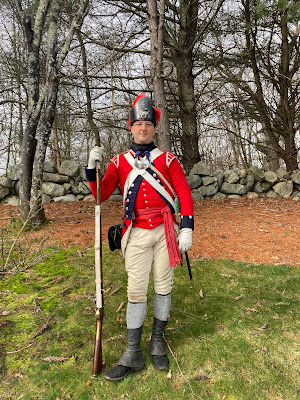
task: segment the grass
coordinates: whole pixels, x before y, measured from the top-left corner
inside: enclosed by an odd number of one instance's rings
[[[156,371],[152,365],[147,350],[151,332],[153,291],[149,287],[148,315],[144,326],[142,346],[146,362],[146,368],[138,374],[132,374],[119,383],[105,381],[102,374],[96,378],[91,377],[95,326],[94,309],[94,258],[92,250],[79,251],[75,248],[68,251],[48,248],[51,254],[45,262],[1,281],[2,307],[1,337],[3,341],[1,366],[2,380],[0,399],[90,400],[103,399],[162,400],[191,399],[196,398],[218,400],[253,400],[296,399],[300,397],[299,369],[297,363],[299,359],[299,335],[298,306],[299,280],[297,267],[256,265],[220,260],[193,261],[194,289],[190,288],[186,267],[176,267],[170,319],[166,332],[166,339],[171,351],[170,358],[171,379],[167,378],[167,371]],[[105,314],[103,328],[103,354],[107,369],[112,367],[126,347],[126,324],[125,307],[117,313],[118,306],[126,300],[126,276],[122,259],[118,253],[110,253],[105,247],[103,256],[104,264]]]

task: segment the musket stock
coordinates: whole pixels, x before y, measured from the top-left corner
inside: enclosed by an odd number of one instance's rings
[[[102,369],[102,326],[104,313],[103,290],[102,267],[102,250],[101,227],[101,181],[100,164],[97,160],[96,165],[96,175],[97,191],[95,213],[95,270],[96,280],[95,278],[96,286],[96,308],[95,312],[96,322],[96,329],[94,351],[93,364],[92,375],[95,376],[101,373]]]

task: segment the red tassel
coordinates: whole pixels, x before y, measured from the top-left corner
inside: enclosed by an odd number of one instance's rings
[[[182,263],[182,259],[179,250],[176,236],[171,212],[169,208],[170,207],[165,207],[161,212],[163,216],[164,222],[165,235],[166,239],[169,256],[170,262],[170,266],[172,267],[176,267],[177,263]]]

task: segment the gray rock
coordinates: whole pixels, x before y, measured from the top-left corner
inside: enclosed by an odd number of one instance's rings
[[[76,177],[79,176],[80,172],[80,168],[77,162],[70,160],[66,160],[64,161],[63,161],[59,169],[59,173],[63,175],[67,175],[72,177]]]
[[[78,195],[80,192],[78,185],[74,184],[72,185],[71,186],[71,191],[74,195]]]
[[[109,200],[116,201],[123,201],[123,196],[121,195],[116,195],[112,194],[109,199]]]
[[[224,180],[228,183],[234,184],[238,182],[240,178],[238,170],[226,170],[224,173]]]
[[[202,186],[198,189],[200,194],[204,197],[206,197],[208,195],[208,191],[206,186]]]
[[[12,188],[12,180],[5,176],[1,176],[0,179],[0,186],[8,188]]]
[[[80,177],[84,182],[86,179],[86,175],[85,168],[83,165],[80,169]]]
[[[264,177],[265,181],[273,185],[274,184],[278,181],[278,177],[276,173],[272,171],[268,171],[264,173]]]
[[[246,169],[241,169],[240,172],[240,177],[241,179],[246,178],[247,174]]]
[[[259,193],[253,192],[248,192],[247,195],[248,198],[251,199],[255,199],[259,197],[258,194]]]
[[[53,182],[61,184],[67,183],[70,181],[70,177],[69,176],[56,174],[54,173],[44,172],[43,175],[43,181],[46,182]]]
[[[289,179],[289,174],[284,168],[280,167],[281,168],[278,168],[275,172],[277,175],[279,179]]]
[[[57,173],[57,169],[54,164],[50,161],[45,161],[43,167],[43,172],[49,173],[53,173],[53,174]]]
[[[192,189],[196,189],[200,187],[202,183],[202,180],[200,176],[198,175],[190,175],[192,176],[187,176],[186,178],[190,188]]]
[[[253,175],[255,181],[258,182],[262,182],[264,179],[264,174],[263,170],[259,168],[256,166],[250,166],[247,171],[248,173]]]
[[[212,197],[215,199],[225,199],[226,197],[227,196],[223,193],[218,192]]]
[[[45,194],[52,196],[58,197],[60,196],[64,196],[64,195],[66,191],[65,187],[56,183],[50,182],[44,182],[42,185],[42,189]]]
[[[0,200],[4,199],[5,197],[9,195],[10,191],[9,188],[0,186]]]
[[[240,195],[235,194],[232,194],[228,195],[228,198],[231,199],[237,199],[241,197]]]
[[[212,184],[216,182],[217,182],[217,178],[216,177],[206,176],[202,178],[202,182],[204,186],[207,186]]]
[[[1,203],[2,205],[6,205],[19,206],[20,204],[20,202],[18,197],[14,195],[6,197],[4,200],[3,199]]]
[[[254,177],[252,174],[247,174],[245,178],[241,178],[240,183],[246,187],[246,192],[248,192],[252,190],[254,186],[255,182]]]
[[[80,201],[84,199],[84,195],[80,193],[81,194],[76,195],[76,198]]]
[[[269,183],[265,181],[263,182],[256,182],[253,188],[253,191],[260,194],[261,193],[265,193],[269,191],[272,185]]]
[[[204,197],[200,191],[201,188],[197,188],[199,189],[193,189],[192,192],[192,196],[193,200],[197,201],[205,199],[204,198]]]
[[[293,201],[298,201],[300,198],[300,197],[293,197]]]
[[[261,184],[262,192],[265,193],[269,191],[271,189],[272,185],[270,182],[264,181],[261,183],[259,184]]]
[[[83,182],[78,182],[80,183],[71,185],[71,192],[75,195],[80,195],[78,194],[85,195],[90,194],[91,192],[90,188]],[[88,182],[87,185],[89,185]]]
[[[92,194],[88,194],[90,195],[86,195],[83,200],[84,201],[86,201],[91,202],[95,200]]]
[[[54,202],[61,203],[67,203],[79,201],[75,195],[71,194],[69,194],[62,196],[54,197]]]
[[[213,196],[217,193],[219,188],[218,189],[218,184],[216,180],[215,182],[209,185],[205,186],[206,192],[206,196],[209,197]]]
[[[121,192],[121,191],[120,187],[118,186],[112,194],[117,195],[123,194]]]
[[[91,193],[90,187],[88,182],[87,181],[83,181],[78,184],[79,191],[80,189],[80,194],[85,195],[87,195]]]
[[[293,197],[300,197],[300,192],[298,191],[299,192],[294,192],[292,193]]]
[[[20,177],[21,169],[21,165],[19,164],[17,165],[9,166],[7,170],[7,177],[10,179],[14,181],[18,180]]]
[[[212,175],[217,178],[218,186],[218,188],[220,188],[224,180],[224,176],[223,172],[219,171],[217,171]]]
[[[69,191],[70,190],[72,185],[69,183],[64,183],[63,186],[65,187],[66,191]]]
[[[241,195],[246,193],[246,188],[244,185],[238,184],[232,184],[225,182],[224,181],[220,189],[221,194],[222,193],[229,194],[236,194]]]
[[[266,197],[270,198],[274,198],[278,197],[278,194],[273,191],[275,190],[271,190],[266,193]]]
[[[296,184],[300,184],[300,170],[298,169],[296,170],[294,170],[291,176],[291,178]]]
[[[293,182],[291,181],[286,181],[284,182],[280,182],[273,186],[273,190],[279,195],[283,197],[290,197],[293,191]]]
[[[210,175],[210,172],[208,168],[204,162],[203,161],[199,161],[199,162],[195,164],[190,172],[189,176],[193,175],[197,175],[204,176]]]

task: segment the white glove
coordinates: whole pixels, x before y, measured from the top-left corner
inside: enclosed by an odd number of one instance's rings
[[[100,161],[102,160],[102,156],[105,150],[103,146],[99,147],[100,146],[96,146],[90,151],[89,156],[88,164],[87,168],[90,169],[94,169],[96,166],[96,161]]]
[[[192,229],[190,228],[182,228],[180,231],[178,238],[178,242],[179,250],[181,254],[187,251],[191,248],[192,244]]]

